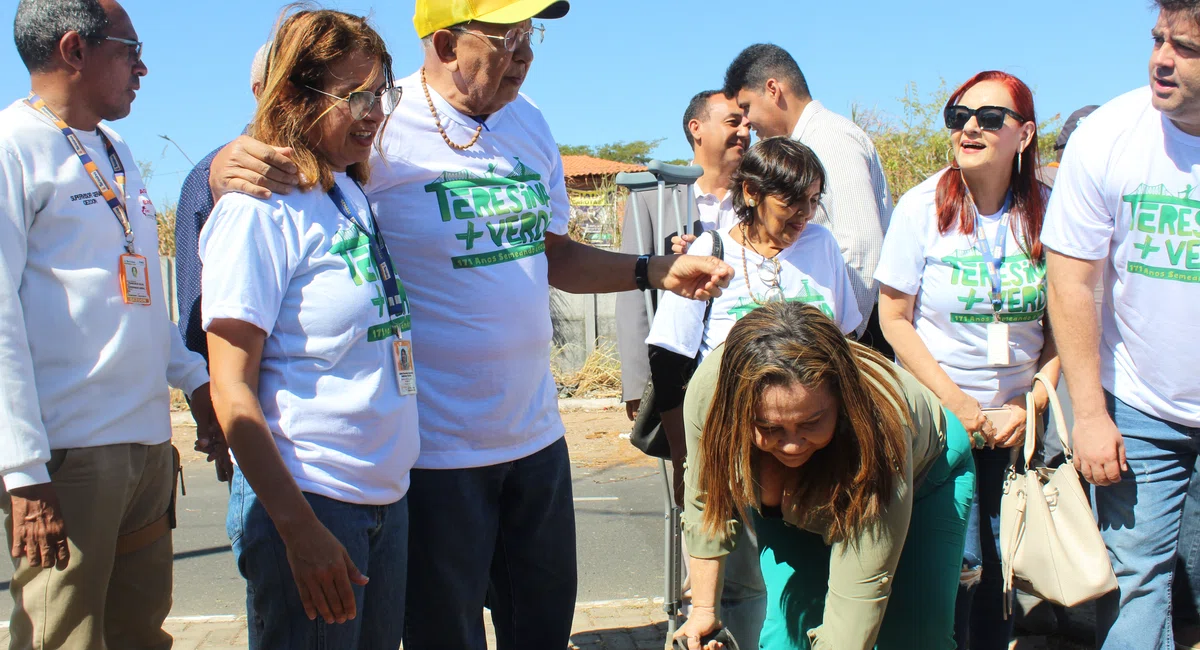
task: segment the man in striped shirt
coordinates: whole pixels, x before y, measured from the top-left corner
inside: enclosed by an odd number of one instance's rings
[[[877,309],[877,284],[873,279],[892,209],[892,200],[878,154],[868,135],[850,120],[827,109],[812,97],[802,71],[789,53],[774,44],[755,44],[742,51],[726,70],[723,92],[742,108],[751,127],[759,138],[789,136],[812,149],[825,167],[827,180],[823,202],[824,209],[813,220],[830,229],[837,239],[846,263],[861,314],[869,315],[855,332],[860,340],[891,358],[894,354],[880,331]]]

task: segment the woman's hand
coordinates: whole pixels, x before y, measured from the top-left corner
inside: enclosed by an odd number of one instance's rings
[[[319,614],[327,624],[343,623],[356,617],[356,604],[351,582],[364,587],[369,580],[359,572],[343,546],[325,526],[314,519],[285,535],[281,529],[287,552],[287,556],[306,614],[311,621]]]
[[[700,639],[716,632],[722,627],[716,615],[714,608],[694,605],[690,615],[684,625],[677,630],[674,636],[668,643],[667,650],[670,650],[675,639],[686,639],[688,650],[723,650],[725,644],[714,641],[704,646],[700,644]]]
[[[1027,413],[1025,400],[1026,395],[1022,393],[1005,403],[1011,414],[1010,418],[1001,430],[996,433],[994,441],[997,447],[1010,448],[1022,445],[1025,441]]]
[[[972,439],[972,447],[977,448],[993,444],[996,433],[992,424],[983,413],[978,401],[958,389],[955,395],[943,401],[944,405],[958,418]]]

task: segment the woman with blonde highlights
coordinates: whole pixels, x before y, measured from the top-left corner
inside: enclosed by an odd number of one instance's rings
[[[717,595],[725,556],[735,547],[742,532],[738,520],[754,524],[769,603],[759,645],[765,648],[948,650],[953,647],[953,613],[968,514],[974,488],[974,470],[966,430],[929,390],[876,352],[845,339],[837,325],[813,305],[785,302],[768,304],[749,313],[733,327],[725,343],[706,358],[692,379],[684,404],[688,457],[685,485],[684,533],[691,558],[692,615],[679,633],[693,650],[701,649],[701,639],[720,627]]]
[[[362,18],[335,11],[288,10],[275,35],[252,134],[276,147],[288,147],[305,181],[299,192],[263,199],[228,193],[219,200],[201,234],[203,323],[208,336],[214,405],[236,463],[226,524],[240,572],[246,580],[250,648],[395,650],[402,640],[406,580],[409,475],[419,449],[408,301],[360,183],[367,181],[370,152],[400,96],[392,84],[391,61],[381,38]]]

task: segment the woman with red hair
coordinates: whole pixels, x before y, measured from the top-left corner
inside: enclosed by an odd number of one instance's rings
[[[905,194],[896,205],[875,277],[881,284],[879,308],[882,328],[900,363],[936,394],[967,428],[976,447],[977,491],[967,538],[955,630],[959,648],[981,650],[1009,648],[1012,626],[1004,617],[1002,567],[998,545],[1000,500],[1010,449],[1024,443],[1027,395],[1035,372],[1058,378],[1059,364],[1046,317],[1045,261],[1040,236],[1048,193],[1035,177],[1039,164],[1036,115],[1031,91],[1021,80],[1005,72],[989,71],[975,75],[952,94],[944,110],[945,125],[951,132],[954,162]],[[1034,390],[1034,403],[1040,414],[1049,399],[1040,383]]]

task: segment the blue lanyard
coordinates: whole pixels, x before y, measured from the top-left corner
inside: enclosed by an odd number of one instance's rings
[[[369,253],[377,274],[383,283],[389,317],[393,320],[406,315],[398,281],[392,273],[393,268],[392,259],[380,232],[373,211],[368,204],[370,220],[369,229],[359,221],[359,215],[353,210],[341,188],[335,182],[328,194],[341,213],[368,239]],[[393,332],[397,338],[401,337],[399,326],[393,325]]]
[[[977,207],[975,211],[975,224],[976,246],[984,260],[991,285],[991,301],[997,321],[1003,305],[1002,294],[1002,279],[1000,270],[1004,262],[1008,231],[1011,214],[1008,208],[1007,199],[1003,209],[1003,215],[998,226],[994,245],[989,244]]]

